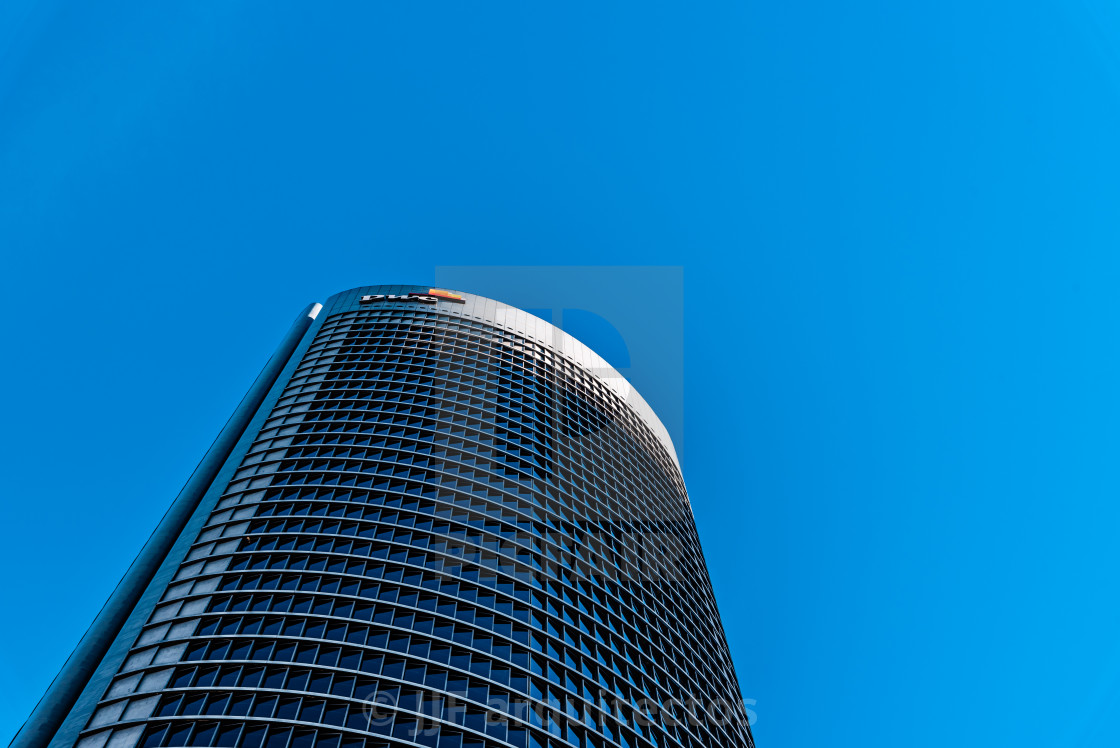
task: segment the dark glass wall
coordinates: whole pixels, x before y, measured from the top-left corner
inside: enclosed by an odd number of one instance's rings
[[[444,748],[579,746],[722,748],[753,745],[679,470],[650,425],[597,376],[547,344],[451,308],[448,302],[331,303],[304,356],[84,730],[80,748],[190,746],[291,748],[417,745]]]

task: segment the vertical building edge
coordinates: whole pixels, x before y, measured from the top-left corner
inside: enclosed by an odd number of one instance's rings
[[[289,329],[276,350],[253,383],[148,540],[28,718],[10,742],[10,748],[45,748],[50,745],[102,664],[114,643],[170,552],[277,381],[319,315],[323,305],[313,302],[303,310]]]

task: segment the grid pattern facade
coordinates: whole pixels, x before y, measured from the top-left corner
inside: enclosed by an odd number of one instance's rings
[[[414,303],[387,302],[328,315],[81,736],[79,748],[222,746],[244,748],[382,748],[419,745],[434,748],[641,748],[753,746],[680,472],[650,429],[600,378],[542,344],[495,325]]]

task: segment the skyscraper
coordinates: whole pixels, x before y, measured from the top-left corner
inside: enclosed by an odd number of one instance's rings
[[[653,411],[619,374],[587,347],[537,317],[490,299],[425,287],[383,286],[347,290],[301,314],[12,745],[21,748],[211,746],[258,748],[516,747],[737,748],[753,744],[673,445]]]

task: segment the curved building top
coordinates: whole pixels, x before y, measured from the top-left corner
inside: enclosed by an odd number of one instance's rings
[[[441,313],[478,320],[537,342],[562,355],[594,376],[624,401],[646,424],[679,470],[679,461],[669,433],[653,410],[627,379],[590,348],[569,334],[542,319],[520,309],[495,300],[466,292],[415,285],[378,285],[358,287],[338,293],[330,297],[325,304],[325,318],[337,312],[356,310],[365,306],[361,300],[367,296],[402,296],[401,302],[418,303],[424,300],[408,301],[408,296],[426,297],[426,303],[436,305]]]

